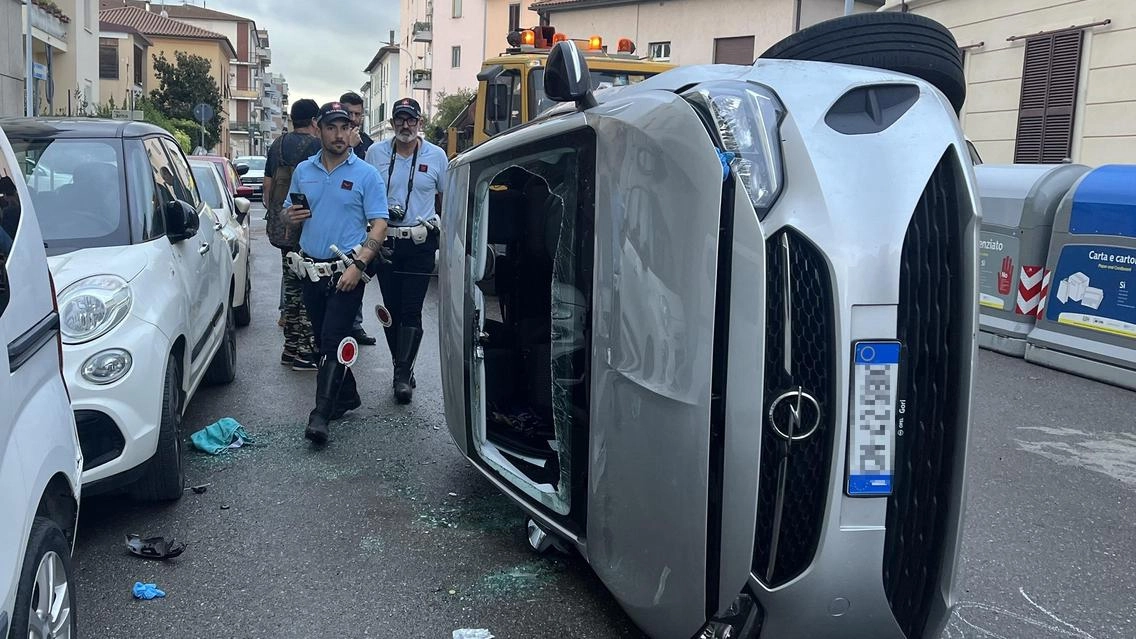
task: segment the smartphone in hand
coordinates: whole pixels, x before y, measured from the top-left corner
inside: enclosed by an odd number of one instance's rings
[[[296,192],[288,194],[293,205],[301,207],[301,208],[310,210],[310,206],[305,194]]]

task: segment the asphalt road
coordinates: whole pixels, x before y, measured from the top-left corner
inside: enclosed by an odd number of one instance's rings
[[[462,460],[449,437],[442,415],[433,294],[428,302],[415,403],[403,408],[390,399],[390,365],[385,346],[364,347],[358,366],[365,406],[332,427],[333,442],[324,451],[311,451],[301,435],[315,390],[313,374],[293,372],[277,363],[283,339],[276,324],[279,262],[254,208],[253,324],[239,333],[239,375],[231,386],[201,390],[189,407],[184,428],[197,429],[223,417],[234,417],[254,435],[257,443],[216,457],[188,452],[188,484],[209,486],[165,507],[108,497],[84,499],[76,559],[80,630],[83,637],[147,639],[178,638],[450,637],[455,628],[487,628],[499,639],[542,637],[642,637],[585,565],[577,558],[540,559],[526,549],[520,513]],[[1136,394],[983,352],[969,462],[970,497],[960,580],[960,605],[945,637],[1128,639],[1136,634]],[[176,537],[190,544],[182,557],[164,564],[128,556],[121,541],[128,532]],[[134,581],[155,582],[168,593],[164,600],[135,601],[129,592]],[[378,336],[377,320],[366,317],[366,330]],[[372,307],[379,291],[369,288],[365,308]]]

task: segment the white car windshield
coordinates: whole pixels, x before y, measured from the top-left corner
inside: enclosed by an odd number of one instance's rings
[[[125,183],[122,167],[120,141],[115,139],[16,139],[10,139],[24,172],[48,254],[53,255],[83,248],[130,245],[131,241],[129,220],[124,191]]]
[[[250,171],[264,171],[267,158],[259,156],[246,156],[244,157],[240,157],[235,160],[235,164],[244,164],[248,165]]]

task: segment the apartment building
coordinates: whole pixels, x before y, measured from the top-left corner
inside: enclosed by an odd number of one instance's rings
[[[427,117],[433,113],[433,90],[432,77],[434,68],[433,31],[434,0],[400,0],[400,41],[390,46],[398,46],[404,63],[400,63],[400,72],[398,82],[399,95],[412,97],[419,101]],[[449,2],[453,0],[436,0],[440,2]]]
[[[531,0],[524,2],[509,0],[486,0],[486,25],[484,35],[484,58],[492,57],[501,54],[507,46],[507,35],[511,32],[539,25],[540,15],[530,8]]]
[[[138,99],[148,95],[149,91],[155,88],[149,80],[147,73],[147,62],[150,49],[154,42],[139,30],[131,26],[103,21],[100,19],[99,57],[98,62],[100,95],[104,104],[113,104],[116,109],[134,109]]]
[[[25,106],[25,88],[24,79],[26,75],[22,20],[22,2],[18,0],[0,0],[0,39],[3,43],[0,47],[0,116],[24,116]]]
[[[178,51],[203,57],[210,62],[211,75],[221,91],[222,107],[228,105],[231,97],[230,82],[230,62],[238,54],[229,38],[220,34],[134,6],[120,6],[101,11],[99,19],[113,29],[130,28],[142,33],[152,43],[146,56],[146,69],[144,80],[152,90],[160,85],[154,70],[153,56],[164,54],[166,58],[172,60]],[[219,147],[212,150],[222,155],[230,155],[229,119],[223,117]]]
[[[401,97],[402,86],[400,82],[400,62],[403,58],[399,45],[387,44],[378,50],[364,71],[368,78],[361,89],[361,94],[364,98],[366,112],[365,125],[370,136],[376,140],[388,139],[394,135],[389,122],[391,105]]]
[[[950,27],[963,52],[968,94],[960,119],[986,163],[1048,163],[1066,160],[1095,166],[1107,163],[1131,163],[1136,161],[1136,33],[1136,2],[1129,0],[963,0],[888,0],[884,10],[914,12],[934,19]]]
[[[0,30],[4,35],[3,60],[0,64],[0,102],[4,115],[25,115],[25,39],[25,11],[30,10],[33,57],[33,114],[38,115],[64,115],[92,112],[99,101],[98,54],[99,37],[97,0],[32,0],[21,8],[19,1],[3,0],[0,7]]]
[[[636,54],[682,65],[714,63],[751,64],[760,53],[784,37],[799,29],[844,14],[844,0],[537,0],[530,5],[559,31],[575,38],[599,36],[606,42],[614,43],[625,36],[637,44]],[[854,12],[874,11],[884,4],[883,0],[857,0],[853,6]]]
[[[435,51],[431,82],[434,99],[446,94],[452,94],[461,89],[475,88],[477,83],[476,76],[485,57],[485,38],[487,31],[487,0],[435,0],[431,21]]]

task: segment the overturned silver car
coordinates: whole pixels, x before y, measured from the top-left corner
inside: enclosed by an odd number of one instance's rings
[[[547,536],[579,552],[636,623],[652,637],[936,638],[950,615],[964,500],[964,470],[975,347],[977,207],[967,147],[955,114],[957,86],[882,69],[831,63],[836,53],[808,53],[808,29],[786,42],[804,53],[759,60],[751,67],[719,65],[678,68],[631,87],[591,94],[585,58],[568,42],[560,43],[547,64],[546,93],[564,104],[541,118],[471,149],[451,163],[440,253],[440,337],[446,416],[455,443],[478,470],[528,512],[534,547]],[[840,23],[848,39],[887,26],[893,42],[917,28],[950,33],[914,15],[873,14]]]

